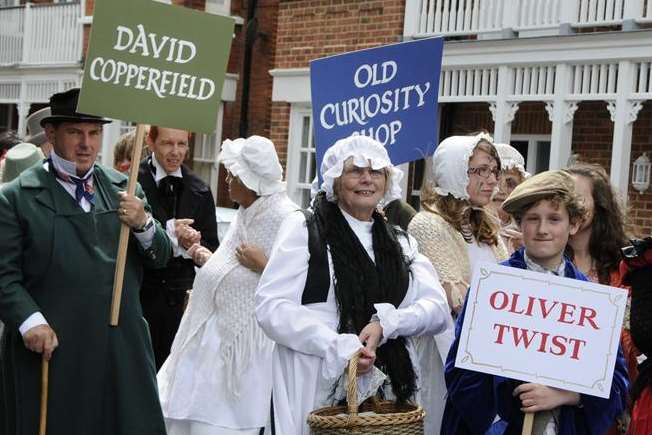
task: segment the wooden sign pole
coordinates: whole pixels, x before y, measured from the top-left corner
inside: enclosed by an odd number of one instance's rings
[[[46,435],[47,417],[48,389],[49,381],[49,362],[43,355],[42,359],[41,372],[41,391],[40,412],[39,435]]]
[[[112,299],[111,310],[110,326],[118,326],[124,274],[130,230],[129,226],[123,223],[121,227],[114,279],[113,295]],[[127,192],[130,195],[135,195],[139,165],[141,159],[145,130],[145,124],[137,124],[135,141],[132,153]]]
[[[531,412],[526,412],[524,418],[522,433],[522,435],[531,435],[532,433],[535,413]]]

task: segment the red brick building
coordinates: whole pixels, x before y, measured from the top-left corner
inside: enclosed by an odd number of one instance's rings
[[[648,30],[652,11],[641,1],[544,1],[530,0],[483,1],[415,0],[339,1],[332,0],[288,1],[279,2],[276,56],[271,74],[274,78],[272,100],[272,137],[280,151],[287,155],[287,174],[290,193],[296,201],[305,200],[312,169],[308,166],[312,132],[309,87],[309,61],[323,56],[443,33],[446,39],[440,88],[440,137],[483,130],[492,132],[497,142],[511,142],[525,154],[528,170],[533,172],[566,166],[571,158],[600,163],[610,173],[614,187],[628,196],[629,216],[645,235],[652,230],[652,196],[649,190],[641,194],[632,188],[630,181],[632,162],[643,153],[652,151],[651,89],[652,32]],[[412,166],[407,186],[414,204],[425,172],[423,162]]]

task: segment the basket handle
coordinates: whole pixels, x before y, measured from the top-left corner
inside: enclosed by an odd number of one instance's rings
[[[348,412],[350,416],[355,416],[358,414],[357,391],[357,373],[358,363],[361,352],[356,352],[353,356],[349,362],[348,369],[347,401]]]

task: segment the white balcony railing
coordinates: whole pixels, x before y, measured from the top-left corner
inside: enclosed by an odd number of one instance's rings
[[[551,34],[558,34],[560,25],[567,24],[574,28],[610,26],[622,25],[625,20],[636,22],[652,22],[652,0],[406,0],[404,36],[409,37],[418,37],[439,34],[449,36],[500,33],[504,30],[519,32],[529,32],[533,35],[547,31]]]
[[[28,3],[22,7],[0,8],[0,65],[43,65],[75,63],[81,62],[83,38],[82,26],[79,21],[81,16],[81,8],[80,3],[62,3],[35,5]]]

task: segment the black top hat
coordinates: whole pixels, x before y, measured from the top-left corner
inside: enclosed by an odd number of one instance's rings
[[[99,123],[104,124],[112,121],[102,117],[80,113],[76,111],[80,89],[74,88],[67,91],[53,94],[50,98],[51,115],[40,120],[40,124],[43,128],[47,123],[58,122],[82,122]]]

